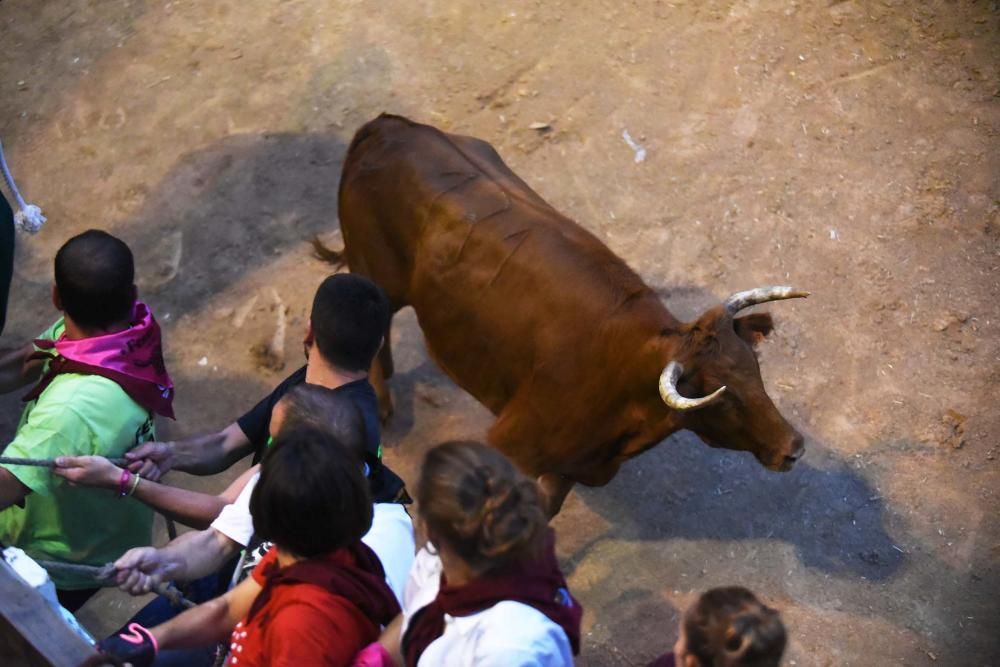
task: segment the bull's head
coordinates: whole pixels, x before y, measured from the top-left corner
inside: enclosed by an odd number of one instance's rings
[[[766,313],[737,317],[737,312],[754,305],[775,300],[805,297],[809,294],[789,287],[765,287],[734,294],[720,306],[709,310],[685,328],[684,339],[676,358],[669,362],[660,377],[659,388],[662,399],[671,408],[682,412],[683,426],[699,435],[710,446],[752,452],[763,465],[772,470],[789,471],[803,452],[803,438],[782,416],[766,393],[753,347],[756,340],[770,333],[773,327],[770,315]]]

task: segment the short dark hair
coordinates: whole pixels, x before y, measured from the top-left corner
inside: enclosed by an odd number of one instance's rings
[[[251,495],[250,510],[256,534],[299,557],[309,558],[334,551],[357,541],[370,529],[373,515],[373,506],[368,484],[355,460],[344,451],[344,447],[330,434],[314,428],[283,429],[263,459],[259,479]]]
[[[285,409],[284,418],[278,434],[295,429],[310,428],[326,432],[333,436],[355,460],[359,466],[366,461],[366,425],[360,409],[352,400],[333,390],[316,384],[301,383],[295,386],[282,396],[279,402]]]
[[[390,313],[388,302],[382,290],[370,280],[357,274],[344,273],[332,275],[325,279],[316,292],[311,311],[311,321],[316,345],[324,358],[339,368],[349,371],[367,370],[373,361],[388,327]]]
[[[732,586],[711,589],[700,596],[699,600],[684,614],[683,623],[687,652],[695,657],[700,665],[707,667],[778,667],[787,642],[786,630],[777,611],[766,606],[750,591],[743,587]]]
[[[55,258],[55,283],[64,311],[78,324],[85,327],[104,328],[131,317],[135,298],[134,277],[134,260],[130,249],[123,241],[103,231],[91,229],[71,238],[58,251]]]

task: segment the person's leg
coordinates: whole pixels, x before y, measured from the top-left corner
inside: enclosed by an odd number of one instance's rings
[[[4,197],[0,192],[0,335],[4,328],[8,302],[9,291],[13,273],[14,249],[15,235],[13,211]]]

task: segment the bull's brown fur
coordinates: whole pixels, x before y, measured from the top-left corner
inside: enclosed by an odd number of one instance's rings
[[[769,467],[782,467],[780,459],[802,440],[776,410],[763,389],[753,351],[745,341],[770,331],[770,317],[733,318],[717,307],[688,325],[677,320],[639,276],[592,234],[555,210],[508,168],[489,144],[474,138],[447,134],[398,116],[383,115],[359,129],[348,151],[340,186],[339,211],[345,246],[343,257],[352,271],[371,277],[386,291],[394,310],[413,305],[432,357],[456,383],[471,393],[497,416],[487,440],[511,457],[527,474],[552,476],[593,486],[608,483],[622,463],[682,428],[692,428],[707,441],[752,451]],[[718,404],[685,414],[666,408],[657,393],[657,377],[672,358],[690,368],[680,386],[688,394],[706,393],[725,383],[729,388]],[[390,405],[384,381],[393,372],[388,344],[374,366],[372,378],[386,411]],[[326,261],[338,262],[341,256],[319,246]]]

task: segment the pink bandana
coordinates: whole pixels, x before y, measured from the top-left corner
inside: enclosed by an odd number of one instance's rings
[[[55,350],[58,355],[47,352],[35,353],[51,360],[49,371],[23,400],[28,401],[37,398],[58,373],[77,373],[99,375],[115,381],[135,401],[149,411],[174,419],[172,407],[174,388],[163,361],[160,329],[147,305],[136,301],[132,326],[125,330],[107,335],[71,340],[63,336],[58,340],[36,340],[34,345],[43,350]]]

